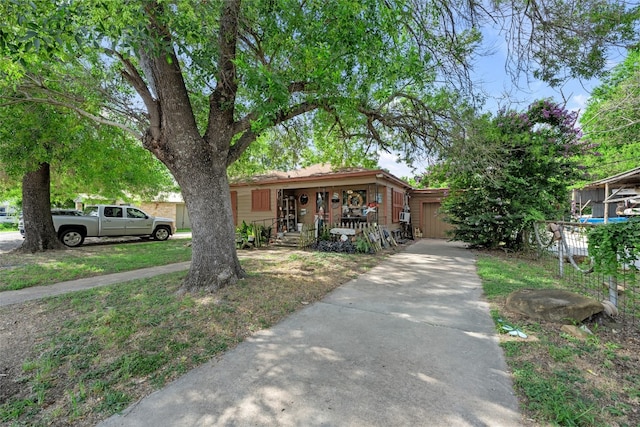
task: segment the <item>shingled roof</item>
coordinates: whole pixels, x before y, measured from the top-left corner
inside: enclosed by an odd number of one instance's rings
[[[307,181],[315,179],[327,178],[334,179],[345,178],[351,176],[381,175],[389,180],[394,181],[410,189],[410,185],[397,177],[381,169],[370,169],[358,167],[336,168],[326,164],[317,164],[308,167],[290,171],[271,171],[264,174],[256,175],[249,177],[231,180],[231,185],[246,185],[262,183],[269,183],[287,180],[288,181]]]

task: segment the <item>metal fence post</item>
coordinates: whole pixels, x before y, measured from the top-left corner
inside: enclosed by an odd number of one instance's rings
[[[563,234],[561,229],[560,232],[560,239],[558,239],[556,244],[558,245],[558,272],[560,273],[560,277],[564,277],[564,232]]]
[[[613,276],[609,276],[608,280],[609,288],[609,300],[613,305],[618,306],[618,300],[617,302],[618,297],[617,288],[618,288],[617,283],[617,278]]]
[[[557,241],[558,249],[559,269],[559,273],[560,277],[564,277],[564,247],[562,239]]]

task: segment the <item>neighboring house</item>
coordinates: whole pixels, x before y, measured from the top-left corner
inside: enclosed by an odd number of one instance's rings
[[[585,208],[591,207],[591,219],[602,219],[602,222],[608,222],[609,219],[626,216],[624,212],[631,209],[630,204],[640,199],[640,167],[638,167],[611,177],[589,183],[582,188],[573,191],[573,202],[578,216]]]
[[[187,229],[192,228],[186,211],[186,205],[180,193],[161,193],[151,201],[135,202],[128,203],[118,199],[106,199],[99,196],[82,194],[77,196],[74,200],[75,208],[82,211],[86,205],[99,204],[108,204],[127,205],[131,204],[141,209],[152,216],[168,218],[172,218],[178,229]]]
[[[174,220],[177,229],[190,229],[191,225],[184,200],[179,193],[160,194],[155,200],[142,202],[137,205],[148,214],[155,216],[170,218]]]

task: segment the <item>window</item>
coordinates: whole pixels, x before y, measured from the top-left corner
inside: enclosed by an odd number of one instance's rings
[[[270,202],[270,189],[257,189],[252,191],[251,196],[251,211],[271,211]]]
[[[147,215],[143,212],[137,209],[133,208],[127,208],[127,217],[131,218],[146,219],[147,219]]]
[[[107,217],[122,218],[123,216],[123,209],[119,207],[105,207],[104,212],[104,216]]]
[[[396,223],[400,221],[400,214],[403,210],[404,204],[404,193],[399,191],[393,190],[392,199],[392,222]]]
[[[83,215],[96,217],[98,216],[98,206],[90,206],[86,208]]]

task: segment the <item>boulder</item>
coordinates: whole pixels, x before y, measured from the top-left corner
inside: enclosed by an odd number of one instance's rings
[[[544,320],[552,322],[569,324],[574,323],[579,323],[591,316],[595,314],[603,311],[603,306],[599,301],[568,291],[556,289],[523,289],[512,293],[507,297],[506,304],[507,309],[524,315],[533,319]]]

